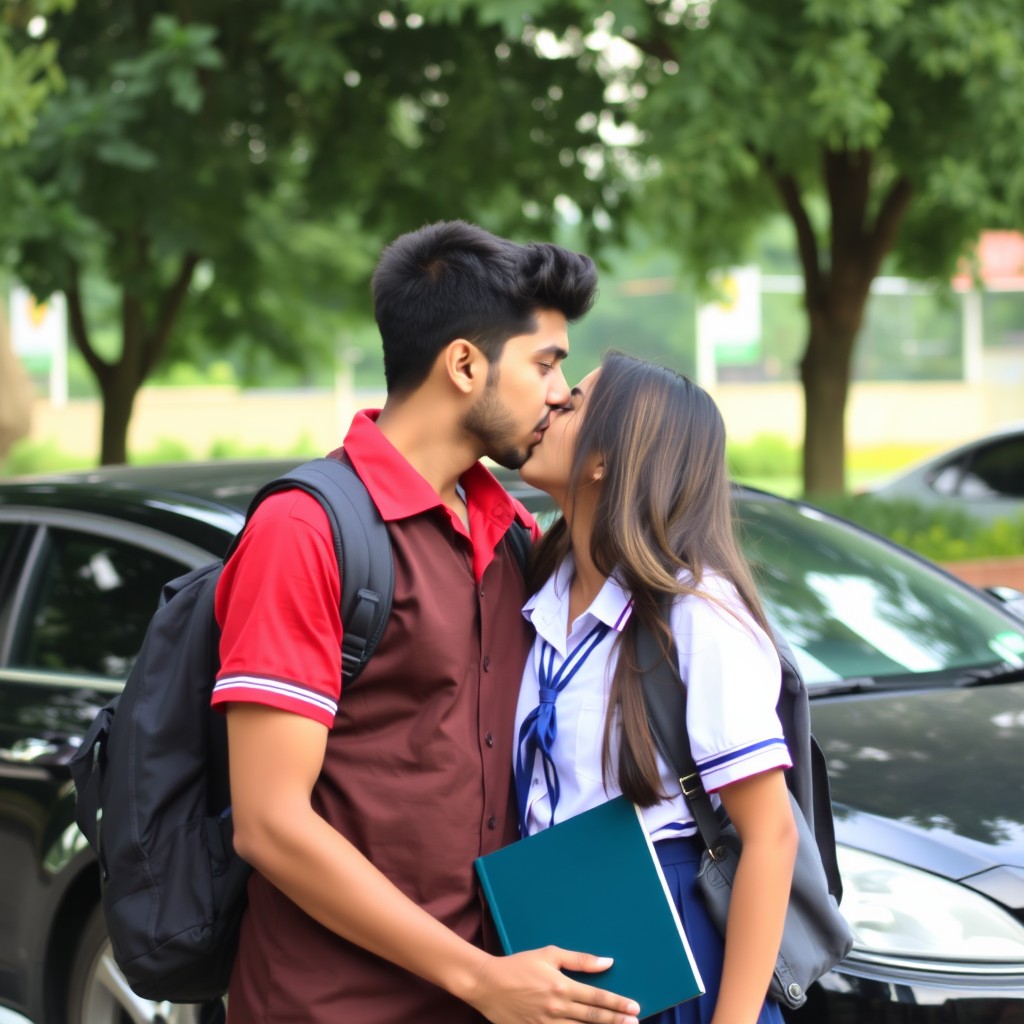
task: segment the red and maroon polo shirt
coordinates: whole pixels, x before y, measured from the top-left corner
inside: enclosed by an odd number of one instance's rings
[[[505,535],[515,518],[537,532],[530,516],[480,464],[463,475],[470,531],[377,429],[373,412],[356,415],[343,447],[387,524],[396,565],[393,608],[379,646],[359,679],[340,694],[340,584],[328,520],[314,499],[297,490],[274,495],[258,508],[218,585],[216,611],[221,630],[221,666],[212,702],[254,701],[313,718],[330,728],[322,773],[313,792],[313,807],[411,898],[466,939],[482,945],[482,913],[472,860],[516,838],[511,779],[513,716],[530,637],[520,611],[526,595],[522,575]],[[369,1024],[460,1024],[483,1019],[445,992],[342,939],[313,920],[257,873],[253,874],[229,999],[231,1021]]]

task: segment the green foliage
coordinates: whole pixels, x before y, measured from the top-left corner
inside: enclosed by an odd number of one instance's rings
[[[799,450],[784,437],[772,434],[760,434],[748,443],[729,443],[727,453],[730,476],[738,480],[782,478],[795,476],[799,472],[800,458]]]
[[[238,384],[234,367],[226,360],[214,360],[204,368],[185,362],[175,362],[170,364],[163,373],[154,378],[154,382],[163,386],[192,387],[216,385],[227,386]]]
[[[36,41],[31,30],[51,13],[72,8],[74,0],[6,0],[0,15],[0,150],[25,143],[36,124],[36,113],[49,96],[63,88],[64,78],[58,63],[58,44],[53,40]]]
[[[231,460],[255,458],[287,458],[306,459],[321,454],[308,434],[303,434],[294,443],[281,447],[249,445],[235,438],[219,438],[214,440],[205,452],[196,451],[174,438],[161,438],[153,448],[132,452],[132,464],[156,464],[200,460]],[[0,476],[7,477],[90,468],[96,464],[96,459],[71,454],[61,449],[54,439],[41,441],[22,440],[14,445],[5,462],[0,465]]]
[[[234,362],[243,381],[269,358],[311,374],[332,363],[342,337],[368,318],[368,276],[384,242],[429,220],[465,216],[501,233],[532,237],[551,235],[555,196],[568,192],[586,213],[608,206],[603,171],[584,175],[576,151],[599,143],[596,121],[585,128],[584,115],[601,108],[604,82],[575,59],[544,58],[522,34],[522,9],[491,3],[481,15],[469,0],[379,10],[353,0],[208,0],[189,15],[169,1],[108,0],[54,13],[39,43],[20,28],[1,39],[16,60],[30,62],[39,45],[57,47],[66,90],[41,95],[24,121],[23,144],[0,151],[0,255],[40,297],[62,289],[71,301],[74,338],[103,392],[106,418],[115,424],[140,384],[166,359],[205,362],[220,353]],[[92,281],[116,290],[117,344],[111,353],[97,345],[92,326],[101,320],[85,296]]]
[[[629,35],[644,58],[618,73],[629,80],[621,110],[644,132],[638,154],[652,163],[643,212],[649,222],[700,270],[734,261],[763,219],[783,207],[773,181],[778,174],[794,175],[805,198],[826,195],[821,156],[828,151],[869,152],[873,161],[869,211],[876,212],[889,185],[902,175],[911,181],[914,197],[905,231],[895,247],[894,260],[923,276],[947,277],[965,247],[984,227],[1019,223],[1024,210],[1024,175],[1017,142],[1024,130],[1024,8],[1015,0],[992,0],[980,5],[967,0],[865,0],[849,4],[826,0],[716,0],[702,26],[696,26],[666,3],[648,4],[646,16],[634,17]],[[830,213],[817,226],[820,247],[827,250]]]
[[[610,27],[607,4],[575,1],[590,17],[580,32],[606,63],[613,124],[628,122],[637,127],[637,142],[629,148],[606,145],[604,157],[643,184],[643,199],[631,207],[658,241],[673,246],[698,273],[740,261],[760,224],[781,209],[791,219],[805,281],[804,349],[792,361],[801,366],[807,401],[803,471],[806,491],[842,490],[845,483],[842,409],[871,281],[887,265],[916,276],[947,281],[962,256],[985,228],[1019,226],[1024,215],[1024,164],[1018,156],[1024,133],[1024,6],[1017,0],[851,0],[713,0],[699,5],[658,0],[636,6]],[[633,43],[632,60],[622,56],[622,38]],[[955,360],[946,358],[937,369],[947,374]]]
[[[95,464],[95,460],[71,455],[61,449],[54,439],[39,441],[24,439],[15,443],[0,467],[0,472],[4,476],[16,476],[73,469],[87,468]]]
[[[818,499],[815,504],[884,536],[937,562],[953,562],[973,559],[1021,556],[1024,552],[1024,516],[987,523],[957,509],[924,506],[911,501],[884,501],[867,496]]]

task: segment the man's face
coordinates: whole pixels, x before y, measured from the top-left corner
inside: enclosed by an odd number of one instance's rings
[[[485,391],[466,415],[462,426],[481,441],[484,453],[500,465],[517,470],[528,458],[532,449],[541,439],[549,423],[551,409],[562,406],[568,401],[569,391],[561,365],[569,350],[566,319],[559,311],[541,310],[536,313],[537,330],[533,333],[514,336],[506,342],[498,363],[492,365]]]

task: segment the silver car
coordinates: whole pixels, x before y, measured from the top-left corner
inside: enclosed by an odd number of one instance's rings
[[[960,509],[973,516],[988,521],[1024,516],[1024,421],[1005,426],[982,437],[921,462],[867,489],[866,493],[873,497],[888,500],[910,500],[926,505]]]

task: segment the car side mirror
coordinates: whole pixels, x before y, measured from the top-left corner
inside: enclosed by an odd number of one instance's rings
[[[996,585],[983,588],[986,592],[1001,602],[1007,611],[1024,621],[1024,592],[1012,587],[1000,585]]]

